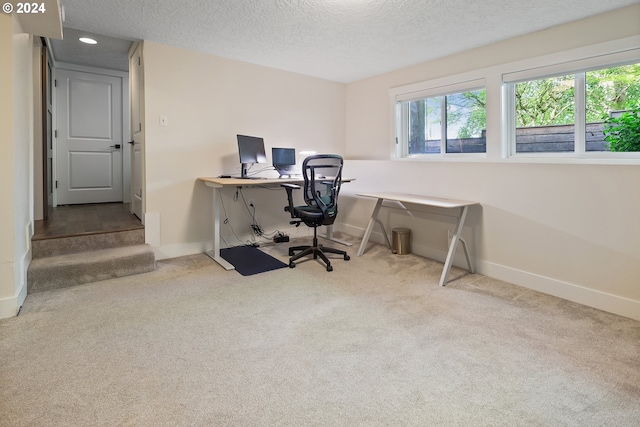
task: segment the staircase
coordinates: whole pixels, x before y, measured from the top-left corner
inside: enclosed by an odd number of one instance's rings
[[[112,231],[32,240],[32,259],[27,274],[27,292],[31,293],[73,286],[152,271],[155,269],[155,256],[149,245],[144,243],[144,228],[130,230]]]

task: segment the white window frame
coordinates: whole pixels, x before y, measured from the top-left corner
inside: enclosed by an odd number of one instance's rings
[[[538,163],[583,164],[640,164],[640,153],[605,152],[563,153],[520,153],[513,155],[515,148],[515,138],[510,135],[509,124],[513,123],[515,135],[515,119],[509,116],[516,113],[507,108],[508,94],[507,82],[520,81],[605,68],[640,62],[640,35],[637,35],[584,47],[577,48],[478,69],[467,72],[435,78],[412,84],[389,88],[389,115],[390,119],[389,140],[389,159],[399,161],[448,162]],[[398,134],[401,123],[396,112],[398,99],[422,98],[450,93],[464,92],[468,88],[479,88],[470,82],[483,81],[486,92],[487,141],[486,153],[453,153],[425,154],[406,157],[401,150],[400,137],[407,136]]]
[[[605,159],[626,158],[640,158],[640,152],[626,152],[586,151],[586,136],[585,132],[586,120],[586,72],[633,64],[640,62],[640,49],[633,49],[623,52],[596,56],[589,58],[544,67],[540,67],[511,73],[503,74],[503,98],[502,103],[505,110],[503,116],[505,120],[502,125],[507,145],[506,150],[508,158],[575,158],[580,159],[601,158]],[[526,81],[539,80],[546,78],[574,74],[574,123],[575,127],[574,140],[574,150],[570,152],[534,152],[518,153],[516,149],[515,84]]]
[[[421,88],[420,85],[413,87],[404,87],[392,92],[392,96],[394,115],[393,121],[394,125],[394,157],[399,158],[407,158],[416,159],[436,157],[458,157],[481,158],[486,157],[486,153],[448,153],[446,149],[447,141],[447,121],[446,116],[447,112],[444,104],[442,109],[440,153],[408,154],[408,129],[409,115],[408,106],[409,102],[439,97],[443,97],[443,105],[445,96],[478,90],[486,90],[486,84],[484,78],[465,81],[426,88]]]

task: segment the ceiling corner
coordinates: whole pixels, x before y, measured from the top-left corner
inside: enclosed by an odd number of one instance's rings
[[[41,0],[40,3],[21,3],[24,5],[42,5],[43,9],[36,12],[28,13],[17,13],[17,10],[13,10],[26,33],[49,38],[58,39],[63,39],[62,23],[61,8],[59,0]]]

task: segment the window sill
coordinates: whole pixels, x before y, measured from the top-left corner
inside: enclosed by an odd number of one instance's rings
[[[490,157],[485,154],[480,155],[476,154],[460,155],[438,155],[434,156],[426,155],[419,155],[401,158],[393,158],[392,160],[401,162],[450,163],[495,163],[550,164],[556,164],[577,165],[581,164],[592,165],[640,165],[640,153],[634,153],[630,155],[625,153],[624,157],[615,155],[603,157],[598,157],[585,155],[581,156],[572,155],[560,156],[539,155],[535,156],[529,155],[515,155],[508,157]]]

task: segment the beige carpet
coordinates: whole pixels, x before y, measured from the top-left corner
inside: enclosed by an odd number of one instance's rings
[[[302,262],[294,269],[286,268],[248,277],[225,271],[203,254],[159,262],[155,272],[29,295],[19,317],[0,320],[0,426],[159,426],[164,425],[241,426],[640,426],[640,323],[454,268],[451,275],[457,279],[444,288],[437,286],[442,264],[412,255],[391,255],[384,247],[374,245],[361,257],[356,256],[358,240],[352,239],[351,261],[335,260],[331,274],[314,261]],[[285,261],[287,243],[265,249]]]

